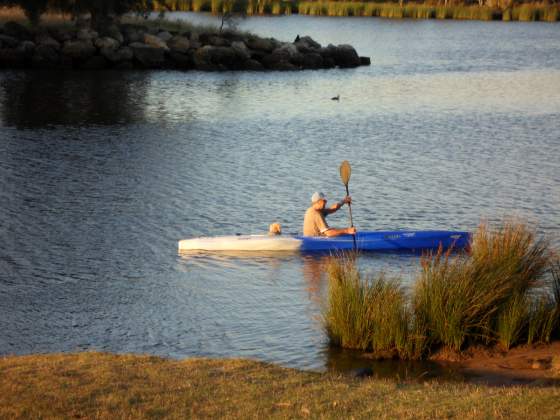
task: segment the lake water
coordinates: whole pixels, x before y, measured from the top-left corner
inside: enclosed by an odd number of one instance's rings
[[[373,61],[369,68],[285,73],[184,73],[171,71],[78,73],[0,71],[0,354],[84,350],[145,353],[167,356],[249,357],[304,369],[324,369],[337,365],[338,352],[329,352],[319,318],[325,287],[322,258],[271,255],[251,258],[178,255],[177,240],[193,236],[265,232],[269,223],[279,221],[287,232],[298,232],[312,192],[320,189],[334,202],[345,194],[337,172],[343,158],[352,162],[353,219],[358,229],[474,229],[481,219],[498,220],[507,215],[517,215],[538,223],[538,229],[558,244],[560,233],[560,30],[559,24],[443,21],[392,21],[364,18],[319,18],[296,16],[247,19],[240,27],[287,41],[306,33],[322,43],[350,43]],[[358,261],[365,271],[383,270],[402,277],[405,284],[412,282],[419,259],[405,255],[366,255]],[[347,226],[346,208],[330,218],[331,226]],[[206,15],[178,14],[174,17],[207,22],[215,19]],[[340,93],[340,102],[329,100]]]

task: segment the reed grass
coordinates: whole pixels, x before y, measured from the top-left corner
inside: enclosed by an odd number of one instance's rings
[[[325,316],[325,327],[333,345],[377,352],[392,352],[404,359],[420,358],[442,348],[458,352],[472,345],[499,345],[506,350],[523,342],[534,343],[549,343],[556,332],[560,330],[560,263],[555,263],[548,243],[538,238],[533,230],[521,221],[509,220],[494,228],[483,222],[473,236],[470,255],[454,254],[440,250],[421,259],[421,267],[410,297],[406,296],[396,279],[387,280],[383,274],[366,278],[357,270],[354,258],[335,258],[329,268],[329,298]],[[546,281],[549,273],[552,281]]]

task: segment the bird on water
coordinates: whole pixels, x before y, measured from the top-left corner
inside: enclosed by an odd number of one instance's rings
[[[336,96],[331,98],[331,100],[338,101],[339,101],[340,97],[340,94],[339,94]]]

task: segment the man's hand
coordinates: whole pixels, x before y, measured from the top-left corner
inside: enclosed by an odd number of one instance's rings
[[[342,201],[343,204],[351,204],[352,200],[351,196],[346,196]]]
[[[356,234],[356,232],[357,232],[355,227],[350,227],[346,229],[346,233],[352,235]]]

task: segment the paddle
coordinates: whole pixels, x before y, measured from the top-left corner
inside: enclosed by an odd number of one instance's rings
[[[340,168],[340,173],[341,179],[346,189],[346,195],[349,196],[349,190],[348,186],[351,175],[351,168],[349,162],[345,160],[341,163]],[[353,225],[351,205],[349,202],[348,204],[350,219],[350,223],[351,227],[355,227]],[[356,243],[356,237],[353,233],[353,246],[355,250],[357,248]]]

